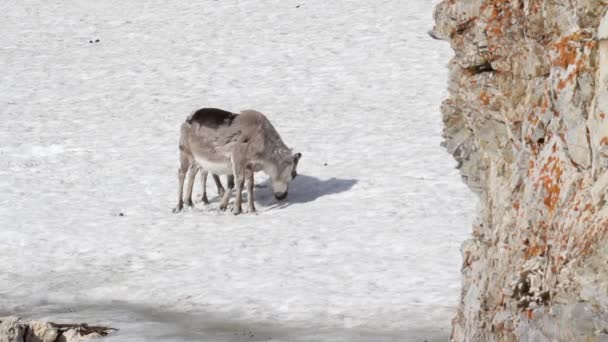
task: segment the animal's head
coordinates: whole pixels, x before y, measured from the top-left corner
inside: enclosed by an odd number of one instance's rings
[[[292,180],[296,178],[297,174],[297,166],[302,154],[300,153],[296,153],[292,155],[287,153],[283,158],[281,158],[270,176],[271,177],[272,187],[274,195],[277,200],[282,200],[287,197],[289,185]]]

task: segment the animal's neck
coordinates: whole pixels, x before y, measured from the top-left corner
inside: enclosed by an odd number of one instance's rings
[[[289,153],[289,148],[285,145],[280,136],[274,127],[270,122],[266,120],[263,124],[263,131],[266,132],[266,144],[267,152],[269,152],[273,155],[278,154],[284,154]]]

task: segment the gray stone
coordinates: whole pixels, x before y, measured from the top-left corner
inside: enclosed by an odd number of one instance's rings
[[[90,326],[84,324],[59,324],[48,322],[22,320],[19,317],[0,317],[0,342],[79,342],[107,335],[116,329],[104,327]]]

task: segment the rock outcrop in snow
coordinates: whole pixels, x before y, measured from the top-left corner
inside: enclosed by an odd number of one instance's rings
[[[595,341],[608,339],[608,208],[606,194],[608,184],[608,0],[445,0],[436,7],[433,36],[449,41],[456,55],[449,64],[449,97],[442,106],[446,147],[458,162],[464,182],[480,197],[479,215],[470,239],[463,244],[463,283],[460,306],[454,319],[452,336],[454,341]]]
[[[8,317],[4,318],[0,318],[0,342],[79,342],[106,335],[116,329],[104,327],[90,326],[83,324],[59,324],[50,322],[30,321],[25,321],[15,317]]]

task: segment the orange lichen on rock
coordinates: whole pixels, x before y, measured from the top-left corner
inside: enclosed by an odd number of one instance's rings
[[[504,33],[503,29],[509,26],[512,15],[510,3],[510,0],[496,0],[491,3],[492,11],[490,15],[487,19],[487,23],[486,32],[492,35],[496,36],[500,36]],[[482,5],[482,12],[487,6]]]
[[[528,247],[527,247],[524,253],[526,259],[529,259],[533,257],[545,255],[544,254],[546,247],[547,246],[543,245],[534,244]]]
[[[516,18],[519,17],[513,5],[513,0],[494,0],[492,1],[485,1],[481,4],[480,11],[480,22],[484,24],[483,28],[487,41],[487,48],[480,52],[480,55],[490,62],[494,62],[509,58],[514,51],[505,49],[505,45],[504,40],[508,38],[511,32],[516,31]],[[501,67],[497,67],[495,73],[498,75],[502,74]]]
[[[474,16],[461,23],[457,24],[453,31],[449,34],[453,39],[455,35],[461,35],[470,28],[474,26],[475,22],[478,18],[477,16]]]
[[[572,83],[577,75],[577,73],[576,72],[572,72],[564,79],[560,79],[558,83],[557,88],[558,90],[562,90],[565,88],[567,84]]]
[[[542,199],[545,205],[551,212],[555,209],[558,202],[561,190],[560,186],[563,173],[562,162],[557,156],[550,156],[546,164],[542,168],[540,172],[541,174],[540,179],[542,183],[542,186],[545,191],[545,197]]]
[[[575,64],[578,53],[578,49],[580,44],[578,44],[577,40],[580,39],[580,33],[576,33],[571,35],[565,36],[557,42],[553,44],[553,48],[557,51],[557,56],[553,63],[554,66],[559,66],[565,69],[570,65]]]
[[[541,105],[541,110],[543,114],[547,111],[549,103],[548,98],[549,97],[545,96],[543,97],[543,101]]]
[[[534,126],[535,126],[539,123],[540,119],[536,114],[534,111],[533,111],[529,113],[527,117],[528,121]]]
[[[479,97],[479,98],[483,104],[487,106],[490,102],[490,97],[488,93],[484,91],[481,91]]]
[[[560,67],[567,70],[569,66],[574,66],[565,78],[560,79],[557,85],[557,90],[562,90],[569,84],[571,84],[575,81],[576,77],[587,70],[586,63],[589,59],[592,52],[598,45],[595,41],[590,39],[590,34],[586,32],[578,32],[571,35],[565,36],[552,46],[556,53],[556,57],[551,64],[556,67]]]
[[[530,160],[528,161],[528,165],[527,176],[529,177],[531,176],[534,170],[535,165],[534,160]]]
[[[554,210],[558,201],[560,192],[560,188],[558,184],[553,184],[546,176],[543,181],[544,183],[543,185],[548,194],[545,197],[543,202],[550,210]]]
[[[580,222],[584,214],[585,216],[582,221],[584,221],[588,220],[589,213],[593,213],[594,212],[594,208],[592,204],[590,203],[586,203],[582,209],[581,209],[579,205],[575,206],[575,209],[579,211],[577,217],[577,218]]]

